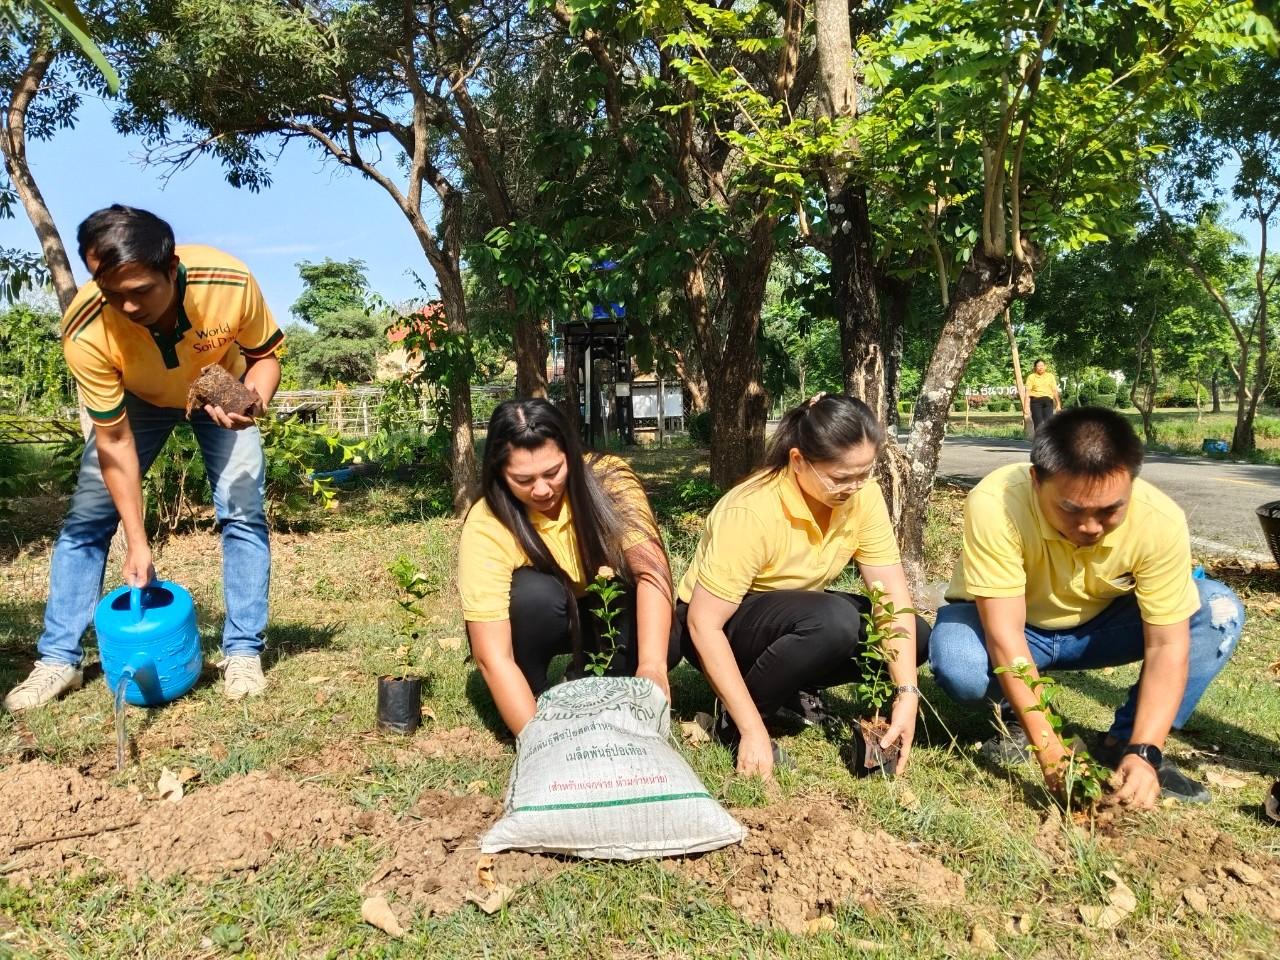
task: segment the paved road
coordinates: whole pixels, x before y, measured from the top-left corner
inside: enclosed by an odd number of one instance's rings
[[[1195,548],[1207,552],[1232,553],[1261,562],[1272,560],[1254,512],[1258,505],[1280,498],[1280,467],[1230,463],[1194,457],[1175,457],[1163,454],[1148,454],[1142,476],[1174,499],[1187,514]],[[942,452],[939,475],[974,483],[998,466],[1027,460],[1029,443],[1018,440],[961,437],[946,439]]]

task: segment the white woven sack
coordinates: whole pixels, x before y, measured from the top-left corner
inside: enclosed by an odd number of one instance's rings
[[[690,854],[714,849],[743,840],[747,831],[721,807],[670,743],[670,709],[661,691],[648,679],[628,677],[590,677],[554,686],[539,698],[536,714],[519,735],[516,758],[506,795],[504,816],[481,838],[481,851],[488,853],[511,849],[620,860]]]

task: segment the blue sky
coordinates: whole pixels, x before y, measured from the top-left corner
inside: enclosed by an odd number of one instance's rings
[[[366,263],[372,288],[392,302],[423,296],[408,270],[415,271],[434,290],[434,278],[408,223],[389,197],[378,186],[356,174],[322,162],[320,155],[296,143],[287,149],[275,169],[273,186],[257,194],[228,185],[217,162],[204,158],[164,183],[161,169],[140,166],[141,142],[121,136],[111,127],[109,107],[98,99],[85,99],[76,129],[59,132],[53,140],[29,144],[31,167],[67,246],[79,281],[87,278],[74,250],[74,232],[80,221],[94,210],[116,201],[148,209],[172,223],[178,242],[211,243],[244,260],[259,279],[268,302],[280,322],[293,322],[288,310],[302,289],[295,264],[301,260],[362,258]],[[14,220],[0,220],[0,246],[38,250],[35,234],[19,206]]]
[[[121,136],[111,127],[109,105],[95,98],[86,98],[75,129],[60,132],[52,141],[29,144],[31,166],[71,253],[78,279],[85,280],[84,270],[74,253],[74,230],[87,213],[116,201],[146,208],[170,221],[179,241],[212,244],[243,259],[259,279],[271,308],[281,323],[293,322],[288,310],[302,289],[295,264],[301,260],[364,259],[372,288],[393,303],[423,296],[410,271],[414,271],[434,290],[434,278],[406,220],[379,186],[329,162],[299,143],[289,146],[276,166],[273,186],[257,194],[227,185],[219,163],[205,158],[164,182],[161,169],[141,166],[141,142]],[[19,208],[15,220],[0,220],[0,247],[39,249],[33,230]],[[1240,222],[1234,225],[1256,251],[1260,233],[1255,224]],[[1223,168],[1224,181],[1235,169]]]

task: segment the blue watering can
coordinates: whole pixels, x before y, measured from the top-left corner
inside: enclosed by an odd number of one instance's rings
[[[110,690],[115,694],[126,680],[125,699],[134,706],[158,706],[187,693],[197,682],[203,667],[194,603],[190,594],[178,584],[167,581],[157,581],[145,588],[122,586],[108,593],[98,604],[94,618],[102,666]]]

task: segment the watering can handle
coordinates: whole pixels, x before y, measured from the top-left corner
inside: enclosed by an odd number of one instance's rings
[[[130,609],[135,621],[140,621],[143,617],[143,588],[137,587],[130,587]]]

